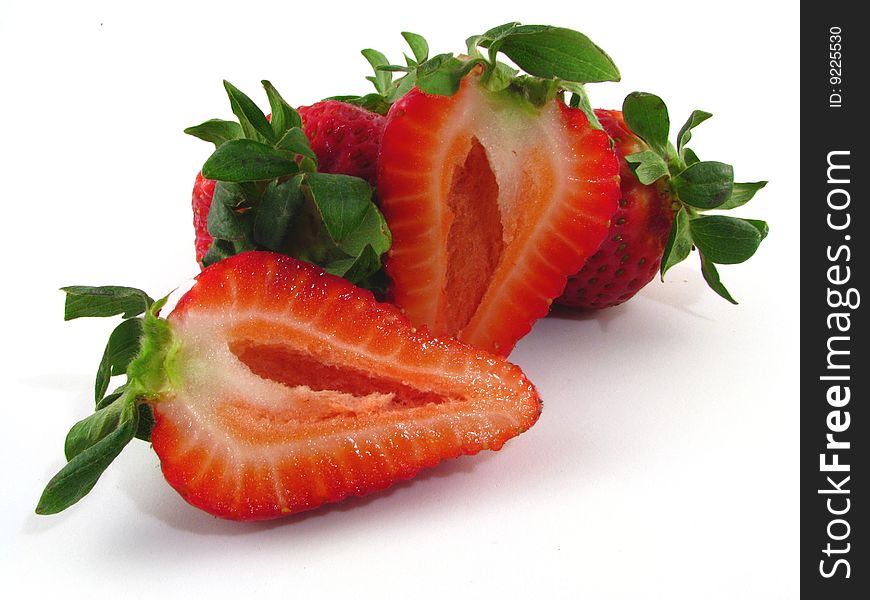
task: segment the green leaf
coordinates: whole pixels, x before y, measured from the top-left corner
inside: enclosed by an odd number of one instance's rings
[[[234,253],[247,249],[254,249],[252,243],[248,243],[252,232],[252,216],[246,212],[236,211],[221,203],[213,201],[207,217],[207,225],[209,233],[216,239],[225,240],[233,243]]]
[[[572,92],[571,97],[568,105],[573,108],[580,108],[586,116],[590,124],[595,129],[604,130],[592,106],[583,84],[579,84],[572,82],[560,81],[559,84],[564,90]]]
[[[678,139],[677,148],[678,152],[682,150],[685,145],[691,140],[691,129],[713,116],[712,114],[699,110],[694,110],[687,121],[680,130],[678,134]]]
[[[275,145],[275,149],[304,156],[316,161],[317,157],[311,147],[308,139],[300,127],[295,127],[288,130]]]
[[[305,176],[305,183],[312,199],[319,211],[326,229],[331,239],[338,245],[355,229],[359,226],[371,204],[371,188],[365,180],[345,175],[318,173],[310,173]]]
[[[123,394],[126,389],[127,385],[126,383],[117,387],[112,393],[107,395],[99,401],[96,405],[95,410],[100,410],[108,406],[119,399]]]
[[[208,142],[214,143],[216,148],[220,147],[224,143],[230,140],[241,138],[243,134],[241,126],[235,122],[218,119],[211,119],[199,125],[184,129],[184,133],[191,135]]]
[[[239,122],[246,138],[263,142],[273,142],[275,137],[270,124],[265,115],[250,98],[226,80],[224,86],[229,97],[233,113],[239,118]]]
[[[92,489],[104,471],[120,453],[133,437],[137,429],[138,413],[134,402],[125,402],[117,426],[113,431],[79,453],[49,481],[37,505],[36,512],[43,515],[58,513],[76,503]]]
[[[702,268],[702,273],[705,280],[708,284],[715,292],[728,301],[736,305],[737,303],[730,294],[723,284],[721,283],[719,275],[714,263],[706,258],[702,252],[699,252]]]
[[[616,66],[608,55],[583,34],[569,29],[545,26],[516,26],[496,35],[492,47],[506,55],[517,65],[531,75],[544,78],[558,78],[574,82],[583,83],[607,81],[619,81],[620,75]]]
[[[717,207],[720,210],[729,210],[744,205],[752,199],[757,191],[765,187],[768,181],[759,181],[761,182],[739,183],[734,183],[731,195],[726,201]]]
[[[390,248],[392,241],[391,235],[384,216],[374,203],[370,202],[359,224],[353,229],[337,244],[340,249],[353,257],[357,257],[363,253],[366,247],[371,247],[379,257]]]
[[[757,226],[744,220],[724,215],[699,216],[690,222],[692,239],[696,247],[705,255],[706,259],[718,264],[735,264],[744,262],[755,253],[762,239],[762,233]]]
[[[388,103],[385,97],[378,93],[372,93],[362,96],[334,96],[326,98],[325,100],[335,100],[361,107],[371,112],[374,112],[382,115],[386,115],[390,107],[390,103]]]
[[[424,93],[446,96],[452,96],[458,91],[462,80],[480,61],[473,60],[463,61],[449,54],[440,54],[419,65],[416,70],[416,84]]]
[[[367,79],[373,83],[379,95],[385,95],[390,88],[392,81],[392,73],[379,68],[391,64],[385,55],[378,51],[371,49],[364,49],[361,52],[374,71],[375,75]]]
[[[235,254],[235,248],[231,242],[225,240],[215,239],[212,243],[202,261],[204,267],[207,267]]]
[[[693,164],[671,179],[672,186],[681,201],[693,207],[704,210],[716,208],[726,202],[732,193],[733,185],[733,168],[729,164],[713,161],[702,161]]]
[[[681,156],[688,167],[696,163],[700,162],[700,160],[697,156],[695,152],[689,148],[685,147],[681,149]]]
[[[151,441],[151,432],[156,422],[151,407],[145,403],[140,403],[138,406],[138,422],[135,437],[150,443]]]
[[[265,190],[254,221],[253,232],[253,237],[258,247],[280,252],[283,246],[292,221],[299,213],[304,203],[304,195],[300,187],[300,177],[298,176],[290,180],[282,183],[271,181]]]
[[[389,103],[393,103],[402,97],[414,87],[416,83],[416,72],[414,73],[410,73],[394,82],[390,89],[385,96],[385,100]]]
[[[690,220],[685,208],[681,207],[675,216],[669,238],[664,251],[660,267],[660,275],[662,279],[670,268],[686,259],[690,253],[692,248],[692,242],[690,230]]]
[[[143,328],[141,318],[131,318],[121,322],[111,333],[98,368],[95,384],[95,402],[100,403],[108,388],[111,376],[125,374],[129,364],[139,352]]]
[[[626,123],[633,132],[649,144],[651,148],[666,160],[668,153],[668,140],[670,125],[667,107],[661,98],[653,94],[641,92],[633,92],[626,97],[623,103],[623,115]]]
[[[355,258],[341,259],[330,263],[324,266],[324,270],[334,275],[344,278],[352,283],[357,284],[363,281],[375,273],[381,268],[381,264],[379,256],[371,245],[366,245],[360,254]]]
[[[750,224],[758,230],[762,241],[766,238],[769,233],[769,228],[768,224],[764,221],[760,220],[748,219],[741,219]]]
[[[301,118],[295,109],[287,103],[269,81],[263,79],[262,84],[265,90],[270,104],[271,112],[271,117],[270,126],[275,139],[280,139],[286,132],[292,128],[298,128],[302,126]]]
[[[247,139],[239,139],[229,141],[220,146],[207,160],[202,169],[203,177],[210,179],[231,182],[239,182],[267,180],[282,176],[295,174],[298,170],[298,166],[293,159],[288,157],[286,153],[259,142]]]
[[[629,164],[641,184],[648,185],[653,183],[662,177],[668,175],[669,171],[668,166],[659,154],[651,150],[646,150],[635,154],[626,155],[625,159]]]
[[[65,455],[68,461],[95,444],[118,428],[125,404],[125,402],[114,402],[76,423],[70,430],[66,438],[64,447]]]
[[[84,286],[68,286],[60,289],[66,293],[64,321],[82,317],[107,317],[121,314],[124,318],[136,316],[146,311],[153,301],[144,291],[134,288],[119,286],[102,286],[98,287]]]
[[[411,49],[417,63],[422,63],[428,59],[429,47],[427,41],[421,36],[417,34],[409,32],[402,32],[401,34]]]

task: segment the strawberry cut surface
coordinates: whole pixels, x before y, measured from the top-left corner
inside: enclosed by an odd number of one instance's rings
[[[424,328],[414,328],[395,307],[375,302],[371,294],[300,260],[264,252],[248,252],[226,259],[204,270],[168,318],[178,348],[168,372],[171,390],[149,400],[156,420],[151,437],[166,479],[189,503],[219,517],[243,520],[270,519],[383,489],[443,460],[488,449],[497,450],[536,421],[541,409],[537,393],[520,369],[502,359],[453,340],[435,338]]]
[[[537,319],[546,314],[553,299],[562,294],[567,276],[576,273],[604,239],[619,196],[618,162],[605,132],[593,129],[582,111],[552,100],[539,108],[511,92],[487,92],[473,75],[466,77],[455,96],[434,96],[414,89],[393,105],[388,115],[379,157],[378,190],[382,209],[391,228],[394,243],[385,266],[393,282],[392,297],[414,323],[427,325],[438,335],[450,335],[491,352],[507,355]]]

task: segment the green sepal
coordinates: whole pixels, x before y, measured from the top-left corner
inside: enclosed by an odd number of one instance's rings
[[[619,70],[609,56],[582,33],[564,28],[541,25],[520,25],[516,23],[510,23],[492,29],[481,36],[470,38],[489,50],[490,64],[496,64],[495,56],[499,51],[509,58],[529,75],[547,79],[556,78],[578,83],[587,83],[620,80]]]
[[[229,241],[214,239],[206,253],[203,257],[202,262],[203,266],[207,267],[220,261],[236,254],[233,244]]]
[[[651,150],[645,150],[640,152],[625,156],[626,161],[641,184],[648,185],[669,174],[669,169],[667,163],[662,159],[660,155]]]
[[[671,178],[671,184],[680,201],[690,206],[703,210],[715,209],[726,202],[732,193],[733,185],[733,169],[731,165],[715,161],[701,161],[688,167],[677,175]]]
[[[663,280],[665,275],[668,270],[688,257],[692,248],[692,242],[690,228],[690,220],[685,208],[681,207],[675,217],[663,255],[660,267],[660,276]]]
[[[289,130],[302,127],[302,121],[297,111],[285,101],[271,83],[263,79],[262,84],[265,90],[270,104],[271,112],[271,116],[270,127],[273,135],[273,139],[280,139]]]
[[[386,56],[377,50],[369,49],[364,49],[361,52],[374,71],[375,75],[365,78],[374,84],[379,96],[385,95],[388,91],[392,83],[392,74],[388,71],[380,68],[390,64]]]
[[[465,61],[459,59],[450,54],[441,54],[435,56],[418,66],[415,73],[417,87],[422,91],[429,94],[447,96],[452,96],[458,91],[462,80],[480,61],[476,59]]]
[[[421,36],[417,34],[409,32],[402,32],[401,34],[410,47],[412,52],[414,55],[416,63],[420,63],[424,62],[428,59],[429,47],[427,41]]]
[[[680,154],[686,166],[690,166],[696,163],[701,162],[697,155],[694,151],[687,147],[683,147]]]
[[[742,219],[721,215],[699,216],[690,221],[691,234],[694,245],[703,253],[708,261],[718,264],[737,264],[748,260],[756,251],[763,238],[758,225]],[[764,229],[766,236],[766,223]]]
[[[257,246],[277,252],[281,252],[293,221],[302,210],[305,199],[304,194],[300,186],[302,177],[298,176],[290,180],[283,182],[276,180],[269,183],[264,192],[253,223],[253,239]]]
[[[142,440],[151,443],[151,433],[156,422],[151,406],[148,404],[143,402],[138,404],[138,419],[135,437]]]
[[[567,91],[571,91],[571,95],[568,105],[573,108],[579,108],[583,111],[592,127],[598,130],[604,130],[592,106],[584,85],[571,82],[561,81],[560,86]]]
[[[187,128],[183,131],[185,133],[214,144],[216,148],[220,147],[225,142],[243,137],[243,132],[239,123],[235,122],[218,119],[211,119],[199,125]]]
[[[75,424],[70,430],[65,441],[64,450],[67,461],[71,460],[80,453],[86,450],[118,428],[125,403],[124,401],[114,402],[103,408],[98,410]]]
[[[133,438],[137,430],[139,412],[134,401],[131,399],[122,403],[120,413],[114,428],[109,432],[99,432],[105,434],[98,440],[80,451],[50,480],[42,494],[35,512],[42,515],[55,514],[76,503],[92,489],[104,471]]]
[[[255,103],[246,95],[225,79],[224,86],[230,100],[232,111],[238,118],[245,138],[266,143],[273,142],[276,138],[271,125],[265,115]]]
[[[207,160],[202,168],[203,177],[219,181],[236,182],[261,181],[297,173],[299,169],[297,164],[287,152],[278,150],[264,143],[248,139],[238,139],[229,141],[220,146]]]
[[[730,197],[725,202],[717,207],[720,210],[729,210],[743,205],[750,201],[758,191],[766,186],[767,181],[759,181],[761,182],[737,183],[735,181]]]
[[[712,114],[701,110],[694,110],[687,121],[680,130],[677,137],[677,151],[680,152],[691,139],[691,130],[712,116]]]
[[[107,390],[111,377],[124,374],[130,362],[134,359],[140,348],[143,320],[139,318],[129,318],[121,322],[112,332],[105,348],[104,353],[98,368],[95,383],[95,403],[99,403],[103,398]]]
[[[668,161],[668,154],[670,123],[667,107],[660,97],[653,94],[642,92],[633,92],[626,97],[623,103],[623,115],[626,123],[633,133],[642,139],[657,153],[664,159]]]
[[[365,181],[359,178],[345,175],[313,173],[306,175],[305,180],[310,197],[319,210],[324,225],[331,238],[338,244],[353,230],[357,228],[371,204],[371,188]]]
[[[335,100],[351,104],[382,115],[386,115],[391,105],[384,96],[378,93],[373,93],[362,96],[354,95],[334,96],[323,99],[326,100]]]
[[[309,141],[301,128],[297,126],[290,129],[285,132],[275,145],[275,148],[280,151],[293,154],[298,154],[316,161],[317,159],[316,155],[310,146]]]
[[[380,257],[370,245],[366,245],[360,254],[356,257],[336,260],[324,266],[324,270],[332,274],[343,278],[355,284],[368,278],[378,271],[381,267]]]
[[[719,274],[713,262],[709,260],[699,251],[702,268],[702,274],[709,287],[726,300],[733,304],[738,304],[724,285],[721,283]]]
[[[68,286],[60,289],[66,293],[64,320],[70,320],[83,317],[108,317],[118,315],[127,318],[141,314],[147,310],[154,301],[144,291],[134,288],[119,286]]]

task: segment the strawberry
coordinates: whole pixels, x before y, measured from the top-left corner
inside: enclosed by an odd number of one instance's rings
[[[559,305],[587,308],[600,308],[617,305],[629,299],[642,287],[651,281],[658,272],[663,252],[667,242],[676,212],[673,207],[674,202],[662,180],[646,186],[637,180],[625,156],[647,150],[648,146],[628,129],[620,111],[595,110],[599,121],[613,141],[615,150],[620,159],[620,184],[621,196],[618,209],[611,219],[611,226],[604,241],[578,272],[570,277],[562,294],[556,301]]]
[[[302,130],[309,142],[317,161],[317,171],[324,173],[335,173],[359,177],[375,185],[376,167],[378,148],[385,120],[383,116],[351,104],[334,100],[327,100],[298,108]],[[197,174],[193,190],[192,204],[194,220],[196,259],[200,266],[204,266],[203,260],[213,240],[208,230],[207,218],[214,193],[215,181],[203,178],[201,172]],[[197,128],[189,128],[187,132],[200,137]],[[271,113],[265,118],[271,121]]]
[[[302,120],[302,128],[317,158],[318,172],[346,174],[367,180],[374,188],[375,184],[378,151],[385,120],[383,116],[354,105],[335,100],[325,100],[312,105],[299,107],[298,112]]]
[[[602,308],[615,306],[631,298],[660,272],[663,277],[668,269],[686,257],[693,248],[697,248],[701,257],[703,274],[712,288],[729,301],[735,302],[720,281],[714,263],[730,264],[748,259],[767,234],[768,228],[765,222],[700,214],[709,209],[726,210],[745,204],[766,182],[734,183],[732,166],[710,161],[702,163],[686,145],[691,137],[691,130],[712,115],[696,110],[681,131],[676,148],[667,142],[669,123],[666,107],[659,97],[649,94],[634,93],[626,99],[625,112],[597,110],[596,115],[614,143],[614,148],[620,159],[621,197],[607,237],[579,271],[570,277],[563,293],[555,302],[565,306],[581,308]],[[626,120],[631,120],[650,142],[645,141],[628,126]]]
[[[193,221],[195,233],[195,240],[196,260],[202,267],[202,261],[213,241],[212,236],[208,233],[207,222],[208,213],[213,199],[216,181],[203,178],[201,171],[196,177],[193,189],[192,199]]]
[[[585,111],[564,105],[560,93],[565,86],[582,93],[582,87],[561,80],[517,75],[502,65],[472,54],[470,59],[441,58],[436,66],[421,65],[413,72],[418,86],[390,107],[382,140],[378,176],[380,205],[391,228],[393,244],[384,267],[392,281],[391,296],[414,323],[428,325],[436,334],[450,335],[491,352],[506,355],[539,317],[544,316],[565,287],[567,276],[576,273],[605,238],[619,197],[618,162],[605,131],[593,128]],[[568,42],[583,34],[559,30],[569,54],[573,50],[587,60],[564,60],[564,52],[547,58],[552,69],[595,60],[611,69],[611,79],[619,76],[603,52],[572,48]],[[517,26],[504,32],[487,33],[489,48],[498,42],[503,52],[513,42],[534,45],[536,32]],[[570,71],[576,82],[595,80],[591,75]],[[507,54],[518,64],[524,63],[525,53]],[[432,70],[442,69],[433,82]],[[554,35],[551,27],[541,32]]]
[[[214,153],[207,159],[194,185],[193,204],[198,260],[203,268],[229,256],[251,250],[270,250],[308,261],[361,286],[378,292],[384,288],[381,255],[390,247],[390,233],[374,199],[371,184],[356,174],[371,178],[383,117],[356,106],[330,101],[302,109],[307,116],[307,127],[316,147],[310,146],[301,115],[285,101],[268,81],[263,82],[272,113],[267,116],[251,99],[229,83],[223,82],[238,122],[213,119],[184,131],[216,145]],[[352,172],[343,174],[331,172],[339,168]]]
[[[219,517],[241,520],[271,519],[381,490],[443,460],[488,449],[494,450],[535,423],[541,407],[536,390],[515,365],[454,340],[434,338],[425,328],[415,329],[394,306],[377,303],[371,294],[308,263],[275,253],[251,252],[235,255],[204,270],[166,320],[156,316],[164,301],[152,302],[144,292],[127,288],[68,288],[67,317],[126,314],[107,350],[108,360],[129,377],[121,391],[98,401],[98,411],[72,428],[66,446],[69,463],[47,486],[37,512],[56,513],[80,499],[135,433],[150,439],[167,481],[191,504]],[[139,340],[138,356],[118,358],[118,342]],[[106,385],[98,380],[98,397]]]

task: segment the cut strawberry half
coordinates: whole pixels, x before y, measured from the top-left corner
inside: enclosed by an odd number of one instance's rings
[[[605,237],[619,198],[618,161],[604,132],[591,127],[585,113],[554,99],[538,107],[510,89],[493,93],[480,84],[476,71],[465,78],[454,96],[429,95],[416,88],[392,106],[384,132],[379,160],[379,198],[394,238],[385,267],[393,282],[392,297],[415,324],[426,324],[437,334],[456,335],[459,339],[492,352],[507,355],[536,320],[547,313],[553,299],[561,295],[568,275],[576,273]]]
[[[75,426],[70,436],[92,436],[98,428],[102,439],[67,442],[69,465],[49,485],[41,503],[42,512],[55,512],[81,497],[97,479],[83,479],[73,491],[71,473],[80,473],[82,463],[92,463],[95,449],[123,429],[132,438],[136,411],[124,407],[142,402],[152,410],[155,421],[150,438],[167,481],[191,504],[219,517],[242,520],[269,519],[380,490],[442,460],[487,449],[499,450],[507,440],[532,427],[541,410],[536,390],[515,365],[454,340],[438,340],[423,329],[415,329],[395,306],[375,302],[372,294],[307,263],[274,253],[248,252],[226,259],[203,271],[166,320],[145,316],[143,349],[127,370],[129,380],[122,396],[95,414],[117,407],[116,429]]]

